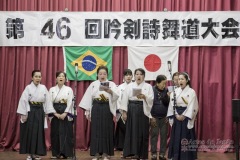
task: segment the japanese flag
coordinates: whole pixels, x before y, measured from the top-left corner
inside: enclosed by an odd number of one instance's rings
[[[169,67],[168,62],[169,60],[171,62],[171,66],[172,74],[178,71],[178,63],[179,47],[128,47],[128,68],[132,70],[134,72],[135,69],[140,68],[144,69],[146,73],[145,76],[145,80],[156,80],[157,75],[162,74],[166,76],[168,80],[171,80],[171,75],[169,71]]]

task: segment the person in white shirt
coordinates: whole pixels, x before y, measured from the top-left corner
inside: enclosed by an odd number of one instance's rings
[[[115,148],[118,150],[122,151],[124,146],[124,141],[126,129],[125,121],[123,120],[122,115],[119,109],[121,105],[122,96],[124,91],[128,85],[128,84],[132,83],[132,77],[133,79],[132,71],[129,69],[125,69],[123,73],[124,77],[123,76],[124,83],[118,86],[119,94],[119,98],[118,98],[116,119],[117,123],[115,134]]]
[[[55,116],[50,117],[51,121],[51,145],[52,155],[51,159],[56,159],[61,157],[65,158],[74,156],[73,155],[73,144],[74,146],[73,139],[73,116],[74,112],[72,103],[73,99],[73,92],[72,88],[68,87],[69,86],[64,85],[66,81],[66,73],[62,71],[58,71],[56,74],[56,81],[57,85],[49,89],[50,98],[56,112]]]
[[[107,80],[108,72],[108,68],[105,66],[100,66],[97,70],[97,80],[91,83],[87,89],[78,107],[84,108],[86,117],[91,123],[90,147],[90,155],[95,157],[91,160],[97,160],[103,157],[103,160],[108,160],[110,156],[114,155],[114,124],[113,117],[116,116],[117,102],[119,96],[117,87],[115,83]]]
[[[17,113],[20,114],[20,122],[21,120],[20,127],[20,154],[29,154],[27,160],[37,159],[35,160],[42,159],[37,156],[45,156],[46,154],[45,134],[44,129],[47,125],[47,120],[46,122],[45,114],[56,113],[52,105],[48,91],[45,85],[40,84],[42,78],[40,70],[32,70],[32,82],[28,85],[27,85],[20,98],[18,106]]]
[[[193,142],[197,141],[196,140],[194,124],[196,116],[198,112],[198,103],[197,96],[195,92],[191,87],[190,80],[188,73],[184,72],[183,72],[179,74],[179,77],[178,82],[180,87],[175,90],[176,96],[176,105],[174,105],[173,94],[172,92],[170,95],[170,100],[171,100],[169,104],[167,116],[169,118],[169,122],[172,127],[170,140],[168,154],[168,158],[171,159],[176,160],[174,159],[183,160],[193,160],[197,159],[197,144]]]
[[[153,104],[153,100],[154,96],[152,86],[144,81],[145,71],[141,68],[137,68],[134,73],[135,82],[128,85],[123,94],[120,108],[123,114],[123,120],[126,121],[126,133],[125,137],[123,153],[123,157],[127,157],[131,156],[135,159],[148,159],[148,155],[149,133],[149,118],[153,118],[152,117],[150,112]]]

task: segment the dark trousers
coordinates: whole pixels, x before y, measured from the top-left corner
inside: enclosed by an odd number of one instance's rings
[[[34,105],[30,104],[30,112],[28,112],[28,118],[26,122],[24,123],[20,123],[20,154],[34,154],[42,156],[45,156],[46,154],[45,134],[44,129],[44,122],[45,114],[42,105]]]
[[[73,155],[73,149],[74,145],[73,140],[73,123],[72,121],[68,121],[68,117],[66,116],[64,120],[61,120],[56,117],[53,117],[52,121],[51,119],[51,137],[52,155],[55,156],[59,156],[72,157]],[[54,108],[58,114],[63,114],[67,106],[66,104],[58,103],[54,103]]]
[[[156,154],[157,152],[157,145],[159,133],[160,131],[160,155],[165,155],[166,150],[167,146],[167,139],[168,127],[168,123],[166,123],[166,118],[156,118],[157,127],[156,125],[156,127],[152,127],[151,125],[151,133],[150,131],[151,137],[151,150],[152,154]]]
[[[168,152],[168,157],[169,159],[178,160],[193,160],[197,159],[197,143],[193,143],[196,142],[195,130],[194,128],[190,129],[187,128],[188,120],[188,118],[186,118],[182,121],[177,120],[175,116],[174,117],[174,122],[172,127],[170,140]],[[177,112],[181,115],[184,111],[185,111],[186,107],[176,107]]]
[[[109,102],[100,102],[94,101],[93,104],[91,115],[91,131],[90,154],[91,156],[95,156],[96,154],[100,154],[100,155],[104,153],[108,155],[113,156],[114,154],[114,125],[113,116],[110,110],[109,106]]]
[[[149,132],[149,118],[144,114],[143,109],[143,105],[141,101],[129,101],[127,116],[126,127],[126,132],[124,144],[123,155],[125,157],[132,156],[136,156],[140,158],[141,159],[146,159],[148,158]]]
[[[124,144],[125,135],[126,131],[126,126],[121,117],[120,117],[117,123],[115,134],[115,148],[118,150],[123,150]]]

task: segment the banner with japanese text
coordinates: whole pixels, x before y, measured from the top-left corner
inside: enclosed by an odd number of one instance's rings
[[[240,46],[239,30],[240,16],[240,11],[216,11],[190,12],[192,11],[184,12],[51,12],[29,11],[0,11],[0,46]]]

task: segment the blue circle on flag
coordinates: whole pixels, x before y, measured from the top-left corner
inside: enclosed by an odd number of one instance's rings
[[[89,56],[84,57],[82,61],[82,67],[87,71],[91,71],[95,69],[97,65],[97,63],[96,59],[92,56],[88,55]]]

